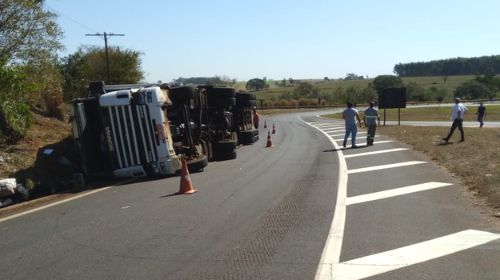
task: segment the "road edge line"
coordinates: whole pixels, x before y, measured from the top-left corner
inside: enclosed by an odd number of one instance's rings
[[[340,262],[340,256],[342,247],[344,232],[346,217],[347,182],[348,181],[347,164],[340,146],[328,134],[317,127],[305,121],[298,115],[299,120],[321,132],[321,133],[327,137],[335,149],[337,153],[339,163],[337,197],[332,224],[323,250],[321,259],[316,272],[315,280],[333,279],[333,267]]]
[[[109,187],[105,187],[94,190],[81,194],[59,201],[42,206],[9,216],[2,218],[0,218],[0,223],[16,218],[36,212],[61,204],[74,200],[99,192],[109,189],[112,186],[107,186]]]

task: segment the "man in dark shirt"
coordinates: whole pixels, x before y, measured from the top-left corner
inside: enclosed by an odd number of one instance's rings
[[[480,104],[477,109],[476,116],[477,114],[477,119],[480,124],[480,127],[483,127],[484,123],[483,124],[483,119],[485,116],[485,111],[486,109],[482,102],[480,102]]]

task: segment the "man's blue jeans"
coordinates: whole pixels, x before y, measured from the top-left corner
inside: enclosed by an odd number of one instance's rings
[[[350,134],[351,136],[352,146],[356,146],[356,140],[357,128],[356,124],[352,125],[346,125],[346,130],[344,139],[343,144],[344,148],[347,144],[347,141]]]

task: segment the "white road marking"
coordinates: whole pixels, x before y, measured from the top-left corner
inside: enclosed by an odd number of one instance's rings
[[[426,163],[427,162],[421,161],[409,161],[407,162],[403,162],[392,164],[381,165],[355,169],[349,170],[347,172],[348,174],[352,174],[366,172],[380,170],[394,168],[408,166]]]
[[[345,128],[341,127],[328,127],[326,128],[321,128],[321,130],[323,130],[325,132],[332,132],[345,131]]]
[[[343,136],[341,137],[345,136],[345,133],[341,133],[343,134],[336,134],[332,135],[328,134],[333,137],[336,137]],[[366,132],[358,132],[357,135],[362,134],[366,134]]]
[[[409,148],[396,148],[392,149],[380,150],[376,151],[368,152],[356,154],[344,155],[345,158],[349,158],[365,156],[372,155],[387,153],[401,151],[409,150]]]
[[[0,223],[8,220],[23,216],[32,213],[46,209],[54,206],[68,202],[74,200],[99,192],[100,192],[108,189],[112,187],[106,187],[94,190],[78,195],[59,201],[46,205],[33,209],[20,213],[16,214],[0,219]]]
[[[313,125],[316,127],[321,129],[327,127],[346,127],[342,124],[336,123],[322,123],[324,124],[319,124]]]
[[[346,208],[347,186],[348,177],[347,172],[347,165],[342,152],[339,148],[339,146],[328,134],[317,127],[304,121],[305,123],[314,127],[323,133],[330,141],[337,153],[339,163],[337,197],[335,207],[333,220],[329,232],[318,268],[316,272],[315,279],[332,279],[333,272],[332,269],[334,265],[339,263],[343,239],[346,215]]]
[[[449,186],[453,185],[449,183],[433,182],[426,183],[414,185],[383,191],[351,197],[347,197],[346,201],[346,205],[350,205],[372,201],[393,197],[423,191],[434,189]]]
[[[132,207],[128,205],[126,206],[121,207],[121,209],[126,209]]]
[[[381,141],[374,141],[374,144],[377,144],[388,143],[395,142],[391,140],[383,140]],[[366,146],[366,142],[357,142],[356,145],[359,146]],[[339,139],[335,141],[339,142],[341,142],[344,140],[342,139]],[[347,143],[349,146],[351,142],[350,140],[350,138]]]
[[[475,230],[466,230],[460,232],[419,243],[377,254],[352,260],[335,265],[333,278],[347,280],[363,279],[412,265],[420,263],[455,253],[491,242],[500,238],[500,234],[496,234],[488,232]]]

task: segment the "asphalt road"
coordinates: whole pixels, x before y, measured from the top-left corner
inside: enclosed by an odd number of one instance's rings
[[[192,183],[199,192],[193,195],[171,196],[179,189],[179,177],[133,183],[109,188],[78,199],[8,220],[0,220],[0,275],[6,279],[360,279],[368,277],[375,279],[500,279],[500,230],[465,193],[465,188],[440,168],[420,154],[407,149],[404,145],[382,137],[371,147],[341,150],[333,142],[342,133],[340,124],[305,113],[301,117],[289,115],[266,118],[268,129],[275,123],[277,133],[271,137],[274,147],[265,149],[267,130],[261,129],[261,138],[257,144],[239,148],[237,160],[212,163],[201,173],[191,174]],[[429,182],[441,182],[443,186],[433,185]],[[432,185],[425,190],[421,184]],[[412,165],[400,165],[412,161]]]

